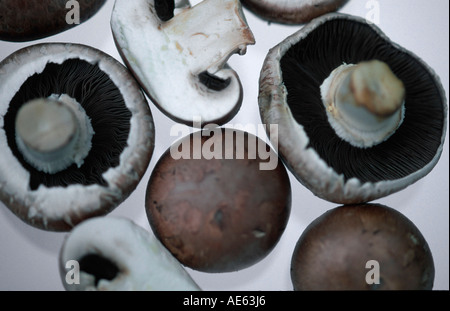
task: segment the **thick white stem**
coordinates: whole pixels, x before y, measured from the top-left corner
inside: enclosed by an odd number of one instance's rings
[[[16,142],[19,149],[27,162],[40,171],[47,173],[53,174],[65,169],[75,163],[80,167],[83,163],[91,147],[91,140],[93,135],[93,131],[90,123],[82,107],[74,100],[66,95],[59,96],[53,95],[48,98],[41,98],[33,100],[24,104],[18,112],[15,123],[16,133]]]
[[[363,148],[371,147],[384,141],[392,135],[402,123],[404,114],[404,102],[405,90],[402,81],[396,77],[386,63],[376,60],[355,64],[343,65],[335,69],[321,86],[322,99],[325,106],[330,124],[341,138],[355,146]]]
[[[228,60],[233,53],[245,54],[247,45],[255,43],[254,37],[247,24],[239,0],[205,0],[191,8],[184,10],[162,25],[162,30],[175,44],[178,51],[187,57],[184,58],[193,74],[198,74],[204,71],[207,71],[213,74],[220,70]]]

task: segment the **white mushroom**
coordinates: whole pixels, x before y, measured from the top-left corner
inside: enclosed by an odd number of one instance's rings
[[[146,0],[138,0],[134,1],[116,0],[112,15],[111,24],[114,38],[125,62],[135,75],[150,98],[161,110],[174,120],[192,125],[194,117],[200,117],[204,123],[224,123],[233,117],[239,109],[242,101],[242,87],[237,74],[226,63],[230,56],[235,53],[245,54],[247,44],[254,44],[254,38],[247,24],[239,0],[205,0],[193,7],[186,7],[187,1],[179,1],[175,3],[174,16],[166,21],[171,12],[159,12],[154,7],[162,1]]]
[[[67,236],[62,246],[59,259],[60,273],[63,285],[66,290],[74,291],[79,290],[117,291],[178,291],[183,290],[196,291],[200,289],[181,265],[154,236],[130,220],[123,218],[109,216],[89,219],[75,227]]]

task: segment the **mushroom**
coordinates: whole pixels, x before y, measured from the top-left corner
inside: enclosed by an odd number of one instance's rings
[[[279,163],[277,154],[261,139],[244,131],[226,128],[209,128],[186,136],[174,144],[164,153],[154,168],[148,183],[146,197],[146,211],[152,230],[165,247],[184,265],[196,270],[206,272],[230,272],[246,268],[263,259],[274,248],[284,231],[290,214],[291,194],[290,182],[286,169]],[[271,159],[276,159],[275,165],[265,166]]]
[[[201,290],[181,265],[155,237],[132,221],[124,217],[94,217],[76,226],[66,237],[61,248],[59,259],[59,271],[64,288],[69,291],[95,290],[100,291],[182,291],[186,290],[193,291]]]
[[[0,40],[19,42],[35,40],[54,35],[76,26],[90,19],[104,4],[106,0],[79,0],[75,1],[59,0],[42,0],[38,1],[34,0],[2,0],[0,3]]]
[[[317,196],[326,200],[343,204],[368,202],[396,192],[419,180],[431,171],[440,158],[445,138],[447,118],[447,106],[445,94],[439,78],[429,66],[417,56],[388,39],[379,28],[360,17],[336,13],[330,13],[314,20],[270,50],[264,62],[260,77],[259,106],[263,124],[278,124],[278,136],[273,138],[277,140],[280,156],[297,179]]]
[[[278,0],[241,0],[243,6],[260,17],[270,22],[285,24],[304,24],[317,17],[337,10],[343,6],[349,0],[286,0],[282,1]]]
[[[309,224],[299,238],[292,256],[291,269],[291,274],[294,290],[432,290],[435,272],[432,254],[425,239],[417,227],[406,217],[395,209],[379,204],[344,205],[326,212]]]
[[[242,101],[242,86],[238,76],[226,63],[233,53],[245,54],[247,45],[254,44],[254,38],[247,24],[239,0],[205,0],[193,7],[186,1],[138,0],[134,1],[116,0],[111,19],[111,25],[114,39],[124,61],[134,74],[147,94],[161,111],[175,121],[193,126],[193,118],[200,117],[204,124],[222,124],[227,122],[239,111]]]
[[[141,89],[127,69],[115,59],[94,48],[78,44],[46,43],[30,46],[15,52],[3,60],[0,65],[0,199],[14,214],[27,223],[38,228],[53,231],[66,231],[85,219],[108,213],[129,196],[141,179],[147,168],[154,149],[154,127],[152,115]]]

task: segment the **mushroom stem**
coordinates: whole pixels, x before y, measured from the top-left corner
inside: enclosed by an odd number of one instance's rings
[[[335,69],[323,83],[321,87],[322,100],[326,108],[329,122],[339,136],[344,140],[357,147],[367,148],[383,142],[393,134],[402,123],[404,114],[404,102],[405,90],[402,81],[397,78],[386,63],[376,60],[353,64],[344,64]]]
[[[196,75],[205,71],[214,74],[221,69],[228,60],[232,54],[238,53],[242,55],[246,53],[246,45],[255,43],[253,35],[246,22],[239,0],[205,0],[192,7],[184,10],[162,25],[162,30],[166,33],[169,38],[173,38],[173,42],[179,52],[185,56],[183,61],[190,63],[191,73]]]
[[[19,149],[27,162],[38,170],[46,173],[53,174],[63,170],[75,163],[80,168],[91,147],[91,141],[93,134],[93,130],[89,120],[81,106],[73,99],[66,95],[53,95],[48,98],[40,98],[32,100],[24,104],[19,110],[17,115],[15,124],[16,134],[16,142]]]

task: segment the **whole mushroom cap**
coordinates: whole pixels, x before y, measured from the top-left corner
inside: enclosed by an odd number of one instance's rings
[[[274,22],[284,24],[301,24],[306,23],[315,18],[324,14],[332,12],[337,10],[345,4],[349,0],[241,0],[243,6],[262,18],[270,22]]]
[[[280,161],[275,168],[268,170],[261,169],[261,164],[268,162],[260,152],[252,151],[253,143],[258,142],[259,148],[269,148],[264,141],[251,134],[238,130],[216,128],[213,136],[199,136],[202,132],[193,133],[172,146],[158,161],[148,183],[146,199],[146,209],[149,222],[155,234],[160,240],[182,264],[196,270],[206,272],[229,272],[246,268],[261,260],[274,248],[284,231],[290,214],[291,194],[290,182],[286,170]],[[216,157],[211,158],[204,153],[195,155],[199,150],[216,150]],[[184,150],[189,157],[182,158],[174,157],[174,150]],[[270,159],[279,158],[274,151],[270,150]],[[228,138],[236,137],[231,143]]]
[[[25,222],[40,229],[55,231],[67,231],[83,220],[108,213],[128,197],[136,187],[148,167],[154,148],[154,127],[152,115],[146,100],[140,88],[126,67],[110,56],[94,48],[80,44],[46,43],[27,47],[12,54],[0,63],[0,200],[17,216]],[[37,98],[53,98],[61,95],[69,99],[78,107],[72,110],[85,115],[85,122],[91,126],[93,131],[90,151],[82,160],[54,173],[46,173],[36,168],[25,158],[24,154],[17,144],[16,118],[22,106]]]
[[[75,1],[61,0],[2,0],[0,3],[0,40],[20,42],[35,40],[54,35],[78,25],[77,23],[72,24],[67,22],[66,18],[68,14],[73,18],[71,11],[73,9],[79,10],[79,23],[83,23],[94,15],[104,4],[106,0],[79,0]]]
[[[278,124],[279,130],[277,139],[280,156],[297,179],[317,196],[328,201],[345,204],[367,202],[401,190],[428,174],[439,160],[446,135],[447,105],[445,93],[439,78],[432,69],[413,53],[393,42],[376,26],[359,17],[336,13],[331,13],[317,18],[270,50],[265,60],[260,77],[259,106],[262,119],[265,124]],[[371,147],[356,147],[340,138],[330,124],[321,95],[321,87],[334,70],[342,65],[359,63],[376,59],[385,62],[405,87],[404,112],[402,123],[389,138]]]
[[[425,239],[417,227],[406,217],[395,209],[379,204],[363,204],[342,206],[332,209],[314,220],[303,232],[296,245],[292,256],[291,269],[291,274],[294,290],[432,290],[435,272],[433,258],[429,247]]]

